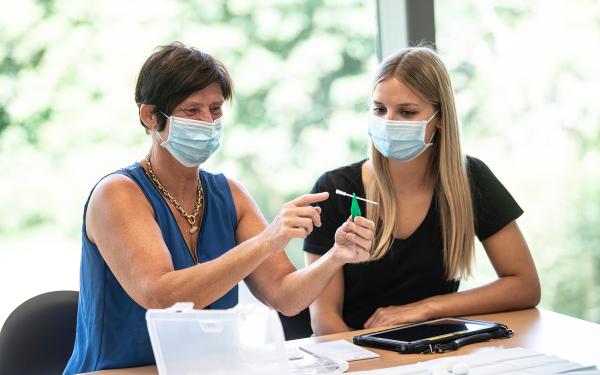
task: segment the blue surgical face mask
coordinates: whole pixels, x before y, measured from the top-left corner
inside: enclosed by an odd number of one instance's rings
[[[162,142],[161,146],[168,150],[174,158],[187,167],[192,167],[197,166],[205,162],[216,150],[220,144],[221,131],[223,119],[222,115],[212,123],[196,120],[172,116],[166,116],[163,112],[163,115],[169,119],[170,123],[169,132],[167,140],[163,140],[158,131],[157,134]]]
[[[397,160],[408,161],[413,160],[425,151],[432,144],[433,134],[428,143],[425,143],[425,133],[427,124],[433,119],[438,112],[436,111],[428,120],[418,121],[401,121],[387,120],[377,116],[372,115],[370,118],[369,128],[368,132],[373,142],[375,148],[385,157]]]

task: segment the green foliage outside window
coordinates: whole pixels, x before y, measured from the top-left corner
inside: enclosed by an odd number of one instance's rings
[[[45,289],[77,289],[82,207],[94,183],[105,174],[145,157],[150,141],[139,123],[133,95],[136,76],[142,64],[156,46],[177,40],[214,55],[228,67],[235,83],[232,106],[226,105],[222,146],[204,167],[211,172],[221,172],[241,182],[251,193],[269,221],[284,202],[308,192],[319,175],[326,170],[366,156],[365,125],[370,91],[370,72],[375,64],[375,14],[372,2],[363,0],[195,1],[115,1],[88,2],[23,0],[2,6],[12,11],[0,13],[0,179],[2,183],[0,198],[0,282],[20,286],[3,290],[3,297],[10,302],[0,314],[0,322],[16,304]],[[299,241],[292,242],[287,251],[298,266],[304,264]]]
[[[600,50],[600,3],[596,1],[580,1],[576,4],[558,1],[495,1],[487,2],[451,0],[436,2],[437,45],[450,70],[455,88],[458,110],[463,129],[465,150],[485,161],[506,186],[526,212],[518,222],[527,239],[535,259],[542,284],[542,307],[600,323],[600,110],[597,91],[600,86]],[[478,254],[479,276],[463,285],[469,287],[494,278],[495,274],[481,250]]]
[[[372,0],[312,0],[116,1],[87,2],[26,0],[11,2],[2,0],[0,32],[0,283],[19,287],[2,289],[3,299],[10,302],[0,314],[0,322],[19,303],[42,290],[76,288],[82,207],[92,186],[103,175],[144,157],[150,141],[139,124],[133,96],[136,73],[155,46],[177,40],[215,55],[229,68],[234,80],[234,100],[225,113],[223,145],[205,167],[212,172],[220,171],[244,184],[269,220],[284,202],[308,191],[321,172],[364,158],[367,153],[366,118],[375,62],[375,12]],[[542,279],[542,307],[600,322],[600,112],[598,106],[600,25],[600,7],[597,1],[583,0],[576,5],[557,1],[486,2],[447,0],[436,2],[437,46],[452,75],[466,152],[486,161],[526,211],[519,223],[529,242]],[[478,277],[462,285],[472,286],[495,278],[482,250]],[[301,241],[293,241],[287,249],[294,263],[302,265]]]

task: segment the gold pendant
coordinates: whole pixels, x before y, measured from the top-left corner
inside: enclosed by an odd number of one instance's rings
[[[198,229],[198,226],[196,225],[194,225],[190,228],[189,233],[191,234],[195,233]]]

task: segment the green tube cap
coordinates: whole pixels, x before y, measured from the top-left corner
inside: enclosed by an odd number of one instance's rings
[[[361,211],[357,201],[355,193],[352,194],[351,213],[351,215],[353,222],[356,216],[361,216]]]

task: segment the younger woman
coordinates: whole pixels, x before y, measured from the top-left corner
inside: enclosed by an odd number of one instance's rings
[[[540,300],[540,286],[536,270],[526,242],[515,221],[523,212],[511,195],[483,162],[462,153],[453,93],[448,72],[437,54],[429,48],[407,48],[386,59],[381,65],[375,77],[372,96],[372,112],[369,125],[371,158],[327,172],[320,177],[313,188],[313,192],[330,192],[331,199],[318,203],[322,210],[322,226],[314,230],[303,243],[308,264],[315,262],[332,247],[335,229],[348,219],[350,200],[335,194],[336,188],[380,203],[375,205],[360,203],[361,211],[377,224],[369,262],[345,265],[336,274],[325,290],[310,307],[313,330],[319,335],[349,330],[423,321],[441,317],[480,314],[535,306]],[[475,236],[481,241],[499,279],[481,287],[457,293],[460,279],[470,274],[474,257]]]

